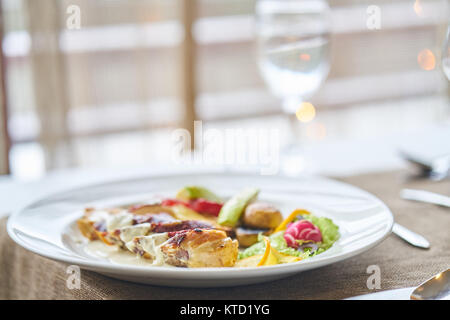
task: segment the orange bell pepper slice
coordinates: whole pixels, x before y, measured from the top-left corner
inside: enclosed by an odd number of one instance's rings
[[[274,233],[281,231],[286,229],[287,225],[295,219],[298,215],[311,214],[310,212],[304,209],[296,209],[283,221],[281,223],[275,230]]]
[[[278,264],[278,260],[274,254],[273,254],[269,238],[268,237],[264,237],[264,241],[266,245],[266,248],[262,258],[261,259],[257,266],[272,265]]]
[[[300,257],[291,256],[280,252],[273,247],[271,246],[270,241],[268,237],[264,237],[264,241],[266,245],[266,248],[264,254],[263,254],[261,259],[257,265],[258,266],[266,266],[287,263],[296,262],[302,260]]]

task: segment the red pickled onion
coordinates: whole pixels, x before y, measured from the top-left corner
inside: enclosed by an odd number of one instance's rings
[[[287,243],[289,247],[298,248],[299,244],[296,240],[310,241],[314,242],[318,242],[322,241],[322,236],[319,228],[317,227],[309,221],[305,220],[301,220],[295,222],[288,225],[286,230],[284,234],[284,238]]]

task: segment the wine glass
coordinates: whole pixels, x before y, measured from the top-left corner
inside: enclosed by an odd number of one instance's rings
[[[447,30],[446,38],[443,49],[442,56],[442,64],[444,72],[448,80],[450,80],[450,33],[450,23]]]
[[[326,0],[259,0],[256,5],[256,27],[258,64],[262,77],[274,95],[282,99],[282,106],[284,111],[289,114],[290,137],[282,154],[283,169],[286,174],[296,175],[303,170],[304,161],[300,147],[296,142],[297,119],[304,122],[312,120],[315,114],[315,108],[307,102],[320,87],[328,75],[330,67],[330,9]],[[306,114],[302,111],[308,107]],[[295,113],[297,117],[292,116]]]
[[[330,52],[330,28],[329,7],[326,1],[318,0],[259,0],[256,5],[256,11],[258,58],[258,64],[263,78],[272,92],[283,100],[283,109],[289,113],[295,113],[301,104],[312,96],[319,88],[327,77],[330,66],[329,58]]]

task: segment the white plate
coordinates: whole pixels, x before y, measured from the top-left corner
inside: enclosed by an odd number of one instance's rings
[[[12,214],[7,225],[8,232],[14,241],[25,248],[40,255],[120,279],[149,284],[190,287],[215,287],[241,285],[269,281],[292,275],[299,272],[331,264],[356,255],[373,247],[390,234],[393,223],[393,217],[389,209],[379,200],[371,194],[346,184],[327,179],[315,177],[292,178],[275,176],[266,176],[232,173],[199,173],[193,174],[151,177],[84,187],[56,194],[35,202]],[[126,204],[142,201],[154,195],[164,195],[173,196],[180,187],[193,184],[206,186],[220,195],[228,197],[247,186],[255,186],[261,189],[259,198],[275,203],[286,216],[295,208],[305,208],[317,215],[329,217],[339,226],[341,237],[329,250],[312,258],[295,263],[255,268],[204,268],[194,269],[138,266],[115,264],[105,259],[89,255],[83,248],[84,242],[80,243],[75,221],[81,216],[83,208],[90,206],[96,207]]]

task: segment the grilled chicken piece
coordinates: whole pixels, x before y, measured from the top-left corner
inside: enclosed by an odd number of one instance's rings
[[[96,210],[92,208],[86,208],[83,217],[77,220],[77,224],[80,231],[83,235],[90,240],[98,240],[99,236],[98,232],[101,230],[106,232],[106,220],[111,216],[116,214],[116,211],[108,210]]]
[[[191,268],[206,267],[231,267],[236,263],[238,252],[238,242],[228,237],[224,231],[209,229],[197,229],[185,230],[174,232],[160,233],[147,236],[136,237],[125,245],[129,250],[138,254],[145,258],[153,260],[155,265],[161,265],[166,264],[179,267],[187,267]]]
[[[78,228],[84,237],[85,237],[92,241],[93,240],[97,240],[99,239],[97,235],[96,229],[94,228],[94,224],[95,222],[85,217],[83,217],[77,220],[77,222]]]
[[[196,268],[201,267],[233,267],[236,261],[238,254],[238,242],[228,237],[224,231],[208,229],[194,229],[181,231],[176,233],[167,241],[161,245],[161,251],[167,264],[182,267]]]
[[[148,222],[155,223],[162,223],[176,221],[172,216],[164,212],[160,213],[154,213],[138,215],[132,214],[124,210],[111,209],[107,210],[95,210],[90,208],[85,210],[83,217],[77,220],[78,227],[83,236],[84,236],[90,240],[97,240],[99,239],[110,245],[120,242],[118,229],[125,227]]]
[[[88,210],[83,217],[77,221],[79,229],[84,236],[91,240],[95,240],[99,239],[109,245],[116,245],[123,246],[125,242],[129,241],[131,236],[142,236],[154,233],[172,232],[197,228],[206,229],[211,229],[218,227],[208,222],[191,220],[177,220],[170,215],[164,212],[160,213],[153,213],[136,215],[126,211],[119,211],[115,212]],[[227,232],[231,231],[226,227],[222,229]],[[125,239],[120,238],[125,237]]]
[[[168,233],[158,233],[147,236],[139,236],[135,237],[130,241],[126,243],[126,248],[132,252],[138,254],[144,258],[152,260],[154,265],[162,265],[165,263],[160,248],[161,245],[169,239]]]
[[[227,236],[228,228],[217,230],[215,225],[203,221],[187,220],[177,220],[167,213],[133,214],[127,211],[103,211],[90,209],[85,211],[85,215],[77,221],[81,233],[91,240],[99,239],[109,245],[117,245],[123,249],[127,249],[153,261],[156,266],[165,264],[182,267],[230,267],[234,265],[237,259],[238,251],[238,243]]]
[[[156,223],[150,221],[130,226],[126,226],[116,230],[112,232],[111,236],[120,238],[122,248],[127,243],[139,236],[146,236],[151,235],[157,233],[162,233],[173,232],[198,228],[210,229],[212,226],[208,224],[202,222],[196,221],[179,221]]]

